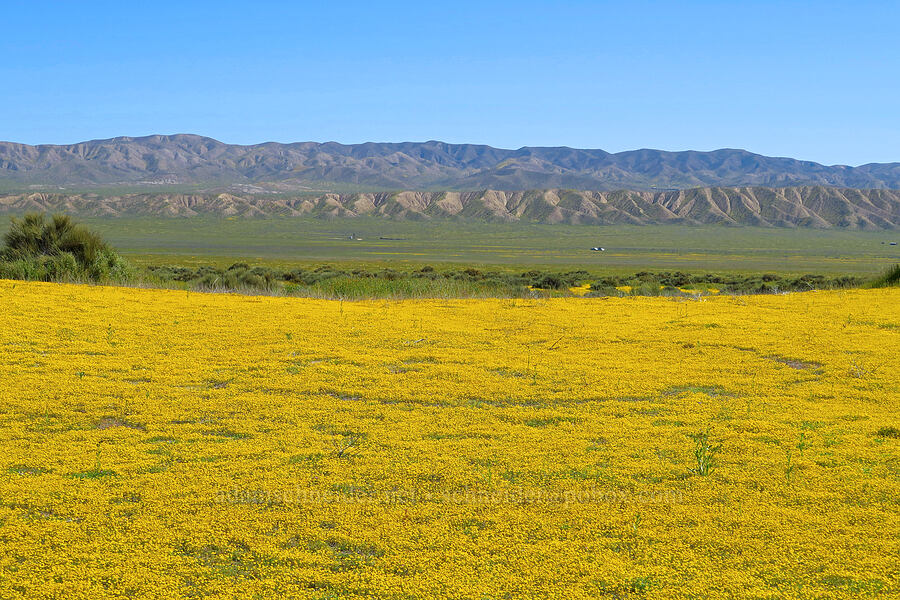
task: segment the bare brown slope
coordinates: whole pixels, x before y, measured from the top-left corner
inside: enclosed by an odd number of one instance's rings
[[[741,187],[737,188],[701,188],[668,192],[545,190],[510,192],[491,190],[476,192],[412,192],[342,194],[326,193],[315,195],[272,197],[226,194],[130,194],[118,196],[45,194],[41,193],[0,196],[0,213],[15,214],[30,211],[64,212],[84,216],[146,215],[180,217],[204,215],[251,217],[310,216],[326,218],[376,216],[401,220],[448,218],[489,221],[591,224],[655,224],[668,223],[864,229],[900,229],[900,192],[887,190],[854,190],[815,186],[786,188]]]

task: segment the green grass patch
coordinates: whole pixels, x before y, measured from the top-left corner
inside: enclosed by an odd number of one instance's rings
[[[203,435],[216,437],[236,440],[247,439],[252,437],[249,433],[236,432],[230,429],[220,428],[221,429],[207,430],[202,432]]]
[[[46,468],[24,465],[14,465],[7,469],[8,473],[20,475],[29,475],[34,476],[48,473],[49,472]]]
[[[148,443],[164,443],[169,444],[176,443],[180,441],[178,438],[167,436],[157,435],[159,436],[153,436],[144,441]]]
[[[900,439],[900,429],[892,426],[885,426],[877,430],[875,434],[877,437],[886,438]]]
[[[190,218],[130,217],[91,217],[82,219],[133,262],[142,265],[176,264],[193,267],[211,265],[223,268],[238,261],[279,268],[329,261],[372,269],[439,264],[449,267],[493,265],[514,270],[552,266],[614,275],[639,270],[696,270],[744,273],[841,273],[874,276],[900,259],[899,248],[883,245],[886,233],[865,231],[677,225],[643,226],[617,225],[606,226],[482,223],[451,221],[401,222],[378,218],[324,220],[309,218],[233,219],[203,216]],[[590,248],[599,244],[607,248],[606,253],[592,252]],[[0,234],[9,225],[0,220]]]
[[[711,398],[722,397],[735,397],[736,394],[720,386],[714,385],[686,385],[684,386],[673,386],[663,391],[663,396],[676,396],[684,394],[704,394]]]
[[[839,589],[854,594],[866,594],[879,593],[884,589],[885,585],[883,581],[876,579],[856,579],[852,577],[843,575],[831,574],[824,577],[819,581],[824,585],[835,589]]]
[[[77,479],[98,479],[106,477],[113,477],[119,475],[116,472],[108,469],[92,469],[84,471],[67,474],[65,477]]]
[[[534,418],[523,421],[526,426],[539,428],[566,423],[578,423],[579,419],[575,417],[561,416],[553,416],[547,417]]]

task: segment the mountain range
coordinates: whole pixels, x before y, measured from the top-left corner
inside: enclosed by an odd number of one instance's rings
[[[525,147],[514,150],[481,145],[425,142],[343,144],[306,142],[285,144],[232,145],[197,135],[180,134],[114,138],[67,145],[29,145],[0,141],[0,182],[7,188],[38,186],[156,186],[190,184],[210,187],[261,184],[263,191],[333,190],[347,184],[363,191],[406,190],[447,190],[451,191],[557,189],[604,191],[625,189],[649,191],[703,187],[790,186],[826,186],[861,189],[900,189],[900,163],[875,163],[854,167],[764,156],[737,149],[673,152],[647,149],[614,153],[601,150],[560,147]]]
[[[115,195],[103,194],[63,194],[31,193],[0,196],[0,213],[19,214],[30,211],[62,212],[85,216],[107,216],[146,215],[180,217],[203,215],[238,217],[306,216],[333,218],[370,216],[406,220],[444,218],[481,221],[591,224],[706,224],[863,229],[900,229],[900,192],[889,190],[858,190],[821,186],[779,188],[761,187],[705,188],[671,191],[585,191],[558,189],[511,192],[498,190],[425,192],[417,191],[342,194],[316,193],[274,195],[221,193],[193,194],[139,193]]]

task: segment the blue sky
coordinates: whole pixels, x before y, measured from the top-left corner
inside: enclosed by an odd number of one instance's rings
[[[734,148],[836,164],[900,161],[900,9],[898,3],[682,2],[295,2],[52,2],[3,0],[0,42],[0,139],[28,143],[65,143],[124,135],[191,132],[238,144],[271,141],[421,141],[432,139],[516,148],[525,145],[588,147],[616,151],[648,147],[668,150]]]

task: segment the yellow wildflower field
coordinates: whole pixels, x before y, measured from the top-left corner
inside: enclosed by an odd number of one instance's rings
[[[441,300],[347,302],[1,281],[0,286],[0,598],[713,598],[855,598],[900,596],[900,290],[868,290],[751,297]]]

